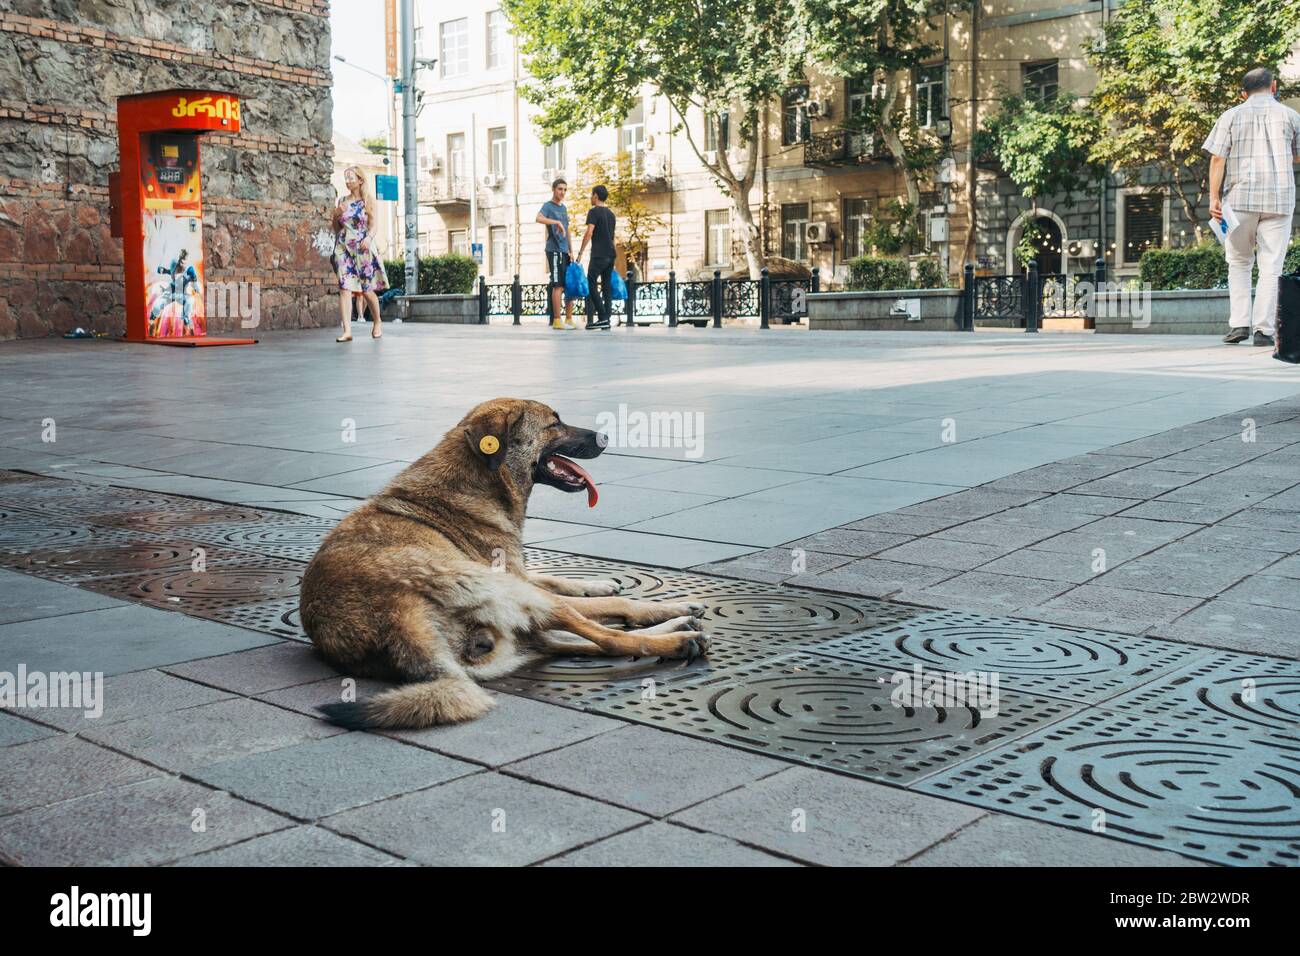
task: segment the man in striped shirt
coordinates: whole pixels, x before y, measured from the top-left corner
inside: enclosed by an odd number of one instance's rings
[[[1225,243],[1230,299],[1230,330],[1223,341],[1232,345],[1249,338],[1254,327],[1253,345],[1272,346],[1276,328],[1278,284],[1290,238],[1295,199],[1294,161],[1300,157],[1300,114],[1276,100],[1277,82],[1270,70],[1261,67],[1248,72],[1242,80],[1242,103],[1221,114],[1202,147],[1210,154],[1210,216],[1221,222],[1225,201],[1239,224],[1228,233]],[[1259,272],[1253,307],[1251,301],[1251,270],[1257,260]]]

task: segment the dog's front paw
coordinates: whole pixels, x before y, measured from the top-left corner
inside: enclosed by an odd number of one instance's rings
[[[596,580],[584,581],[582,585],[583,589],[582,596],[593,597],[613,596],[619,594],[622,590],[622,584],[615,580],[610,579],[606,580]]]
[[[701,657],[707,656],[710,643],[708,636],[700,631],[684,632],[672,657],[683,659],[689,662]]]

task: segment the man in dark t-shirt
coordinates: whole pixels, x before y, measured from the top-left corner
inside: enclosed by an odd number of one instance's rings
[[[615,247],[614,240],[616,217],[606,204],[608,197],[608,188],[602,184],[594,187],[591,196],[591,207],[586,218],[586,228],[578,256],[580,262],[590,243],[592,253],[588,269],[589,294],[586,300],[587,329],[610,329],[611,305],[610,275],[615,261]],[[593,312],[599,310],[599,321],[593,321]],[[599,294],[596,289],[599,281]]]

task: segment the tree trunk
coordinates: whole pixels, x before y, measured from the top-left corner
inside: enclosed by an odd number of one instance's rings
[[[746,259],[751,280],[758,280],[761,276],[764,260],[760,244],[759,230],[755,224],[749,204],[747,191],[742,195],[738,190],[733,196],[734,211],[744,230]]]
[[[1189,197],[1180,175],[1179,167],[1175,165],[1171,179],[1174,190],[1178,196],[1183,208],[1184,215],[1193,228],[1195,242],[1199,243],[1202,238],[1202,228],[1197,215],[1197,210],[1203,197],[1203,191],[1198,187],[1195,198]]]
[[[920,203],[919,176],[907,166],[907,149],[893,122],[893,115],[899,92],[899,78],[909,75],[903,71],[892,75],[888,78],[886,99],[881,111],[880,132],[897,166],[903,175],[907,196],[907,201],[912,210],[912,221],[906,225],[914,226]],[[905,243],[903,249],[905,255],[913,252],[909,243]]]

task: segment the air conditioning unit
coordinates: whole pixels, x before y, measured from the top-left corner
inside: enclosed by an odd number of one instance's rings
[[[828,243],[832,241],[831,228],[829,223],[821,221],[810,222],[805,225],[805,238],[808,243],[814,245],[819,245]]]
[[[494,173],[488,173],[481,176],[481,184],[484,188],[491,189],[499,188],[504,183],[505,177]]]
[[[1097,255],[1097,248],[1095,240],[1087,239],[1081,240],[1073,240],[1067,244],[1066,252],[1069,257],[1085,259],[1095,259]]]
[[[808,116],[814,118],[829,118],[831,114],[831,100],[823,100],[809,99],[806,104],[806,108]]]
[[[718,150],[705,150],[702,154],[705,163],[709,165],[716,165],[718,161]]]

